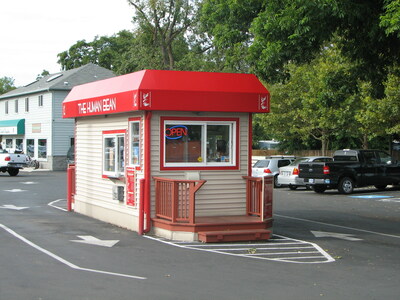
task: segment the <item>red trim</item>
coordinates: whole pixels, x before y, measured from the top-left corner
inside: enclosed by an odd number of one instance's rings
[[[139,121],[139,122],[143,119],[140,117],[130,117],[132,118],[128,118],[128,122],[135,121]]]
[[[251,176],[252,172],[252,137],[253,133],[252,128],[252,113],[249,113],[249,117],[248,132],[248,176]]]
[[[74,87],[63,102],[63,118],[91,116],[142,110],[143,111],[203,111],[226,112],[254,112],[265,113],[270,111],[270,94],[256,76],[252,74],[176,71],[158,70],[146,70],[81,85]]]
[[[149,111],[145,113],[145,124],[144,129],[145,133],[144,144],[144,173],[145,185],[144,198],[145,196],[144,203],[144,213],[146,217],[144,231],[145,233],[150,231],[151,217],[151,205],[150,203],[151,199],[150,195],[151,191],[151,156],[150,158],[151,152],[151,123],[152,113],[153,112]]]
[[[239,160],[240,156],[239,152],[240,150],[240,118],[229,118],[207,117],[173,117],[161,116],[160,119],[160,170],[238,170],[240,164]],[[216,166],[214,165],[210,166],[206,166],[202,165],[197,167],[198,166],[192,165],[187,167],[185,166],[172,166],[172,167],[164,165],[164,129],[165,121],[178,121],[194,121],[205,122],[210,121],[235,122],[236,126],[236,148],[235,165],[227,166]]]
[[[108,130],[102,131],[103,136],[104,135],[109,134],[119,134],[124,133],[127,131],[124,129],[120,129],[122,130]]]

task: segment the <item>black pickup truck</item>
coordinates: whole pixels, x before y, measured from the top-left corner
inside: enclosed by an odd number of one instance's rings
[[[335,151],[333,158],[333,162],[317,163],[319,162],[309,163],[303,163],[299,165],[299,177],[304,179],[305,183],[311,186],[315,192],[322,193],[328,189],[338,189],[339,192],[346,194],[352,193],[355,187],[374,186],[379,189],[384,189],[388,185],[399,185],[400,181],[400,165],[398,161],[393,160],[391,156],[384,151],[376,150],[352,150],[346,149]]]

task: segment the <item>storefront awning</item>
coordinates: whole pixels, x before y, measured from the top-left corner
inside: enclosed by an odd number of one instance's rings
[[[15,120],[6,120],[0,121],[0,135],[18,135],[25,134],[25,119],[17,119]]]
[[[141,71],[74,87],[63,102],[63,117],[65,118],[126,112],[139,110],[182,111],[237,112],[245,112],[264,113],[270,111],[270,94],[255,75],[249,74],[198,72],[154,70],[145,70]]]

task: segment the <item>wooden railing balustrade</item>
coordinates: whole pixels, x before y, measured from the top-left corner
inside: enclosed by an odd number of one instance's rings
[[[272,210],[273,188],[273,177],[257,177],[243,176],[244,179],[246,179],[246,214],[250,216],[259,216],[262,221],[272,218]]]
[[[152,177],[155,181],[156,205],[156,217],[168,220],[174,223],[180,223],[195,224],[195,193],[203,186],[206,181],[204,180],[179,180],[157,177]]]

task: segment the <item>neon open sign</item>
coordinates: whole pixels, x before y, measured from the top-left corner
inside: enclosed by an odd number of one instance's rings
[[[188,129],[186,126],[182,125],[176,125],[165,129],[165,137],[168,139],[179,139],[183,137],[188,135]]]

